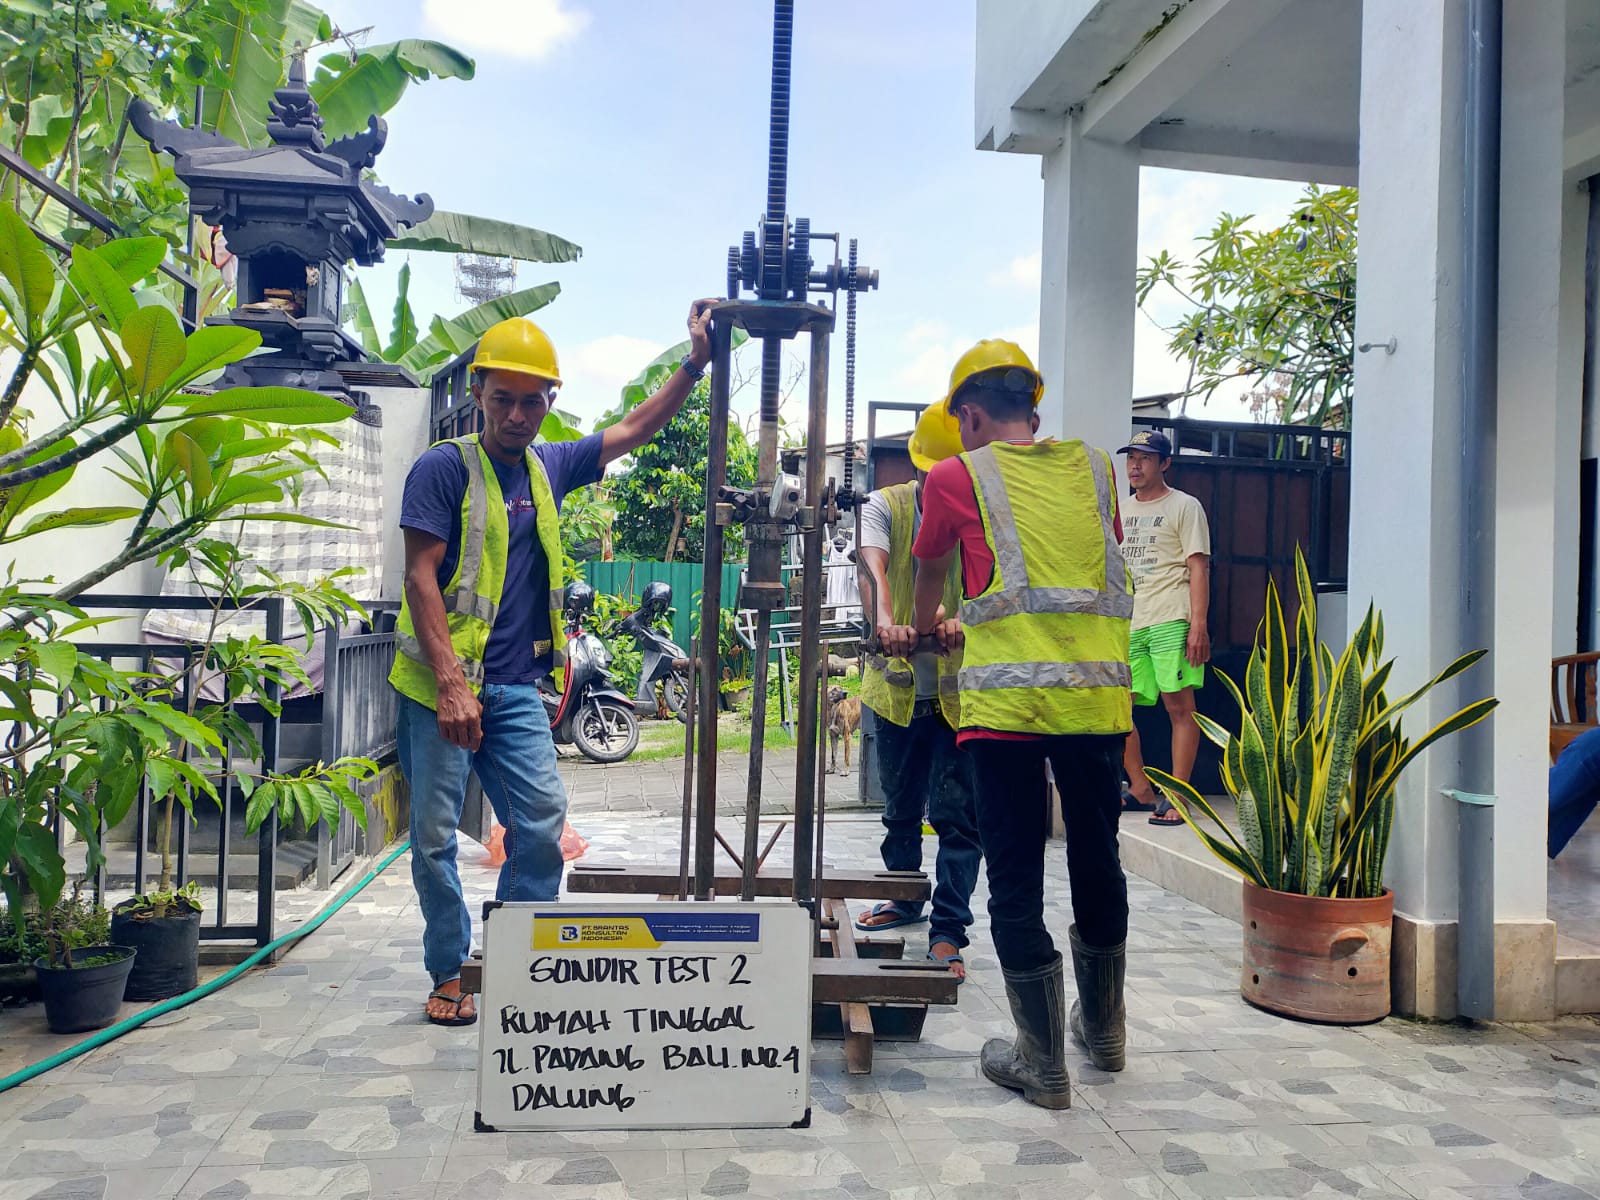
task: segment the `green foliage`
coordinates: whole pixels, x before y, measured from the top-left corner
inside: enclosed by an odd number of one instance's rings
[[[1222,214],[1192,262],[1181,261],[1162,251],[1137,272],[1137,301],[1143,307],[1158,288],[1170,288],[1190,309],[1169,331],[1169,352],[1191,364],[1192,374],[1188,394],[1208,399],[1222,386],[1242,380],[1253,382],[1252,402],[1278,422],[1350,427],[1356,286],[1357,193],[1354,188],[1322,189],[1312,184],[1285,223],[1262,231],[1247,227],[1251,217]]]
[[[690,393],[682,408],[659,434],[633,454],[630,468],[613,482],[609,492],[617,513],[612,526],[616,557],[672,562],[677,558],[696,559],[703,557],[705,508],[704,486],[710,431],[710,381],[702,380]],[[753,486],[756,476],[757,452],[740,429],[730,424],[728,438],[727,483],[735,488]],[[726,529],[727,555],[734,559],[742,552],[742,538],[736,526]],[[624,389],[624,405],[596,425],[598,429],[619,419],[632,407],[627,398],[634,383]],[[652,380],[651,392],[664,381],[669,371]]]
[[[484,217],[440,210],[425,221],[386,243],[392,248],[448,253],[470,253],[542,263],[563,263],[577,260],[583,251],[580,246],[561,237],[528,227]]]
[[[1466,671],[1484,656],[1484,650],[1463,655],[1418,689],[1392,702],[1386,691],[1394,660],[1385,660],[1383,618],[1371,605],[1362,625],[1338,660],[1318,641],[1315,592],[1303,556],[1297,552],[1296,571],[1300,605],[1292,647],[1276,585],[1269,580],[1266,609],[1247,668],[1243,691],[1224,672],[1217,673],[1240,707],[1241,719],[1235,734],[1199,713],[1195,718],[1203,733],[1221,748],[1223,784],[1236,801],[1240,832],[1237,836],[1193,787],[1153,768],[1145,772],[1215,855],[1256,886],[1300,895],[1361,898],[1381,895],[1384,864],[1393,824],[1397,783],[1404,769],[1429,746],[1486,718],[1499,703],[1493,698],[1479,699],[1444,719],[1413,743],[1403,732],[1401,715],[1438,685]]]
[[[180,888],[160,888],[135,895],[117,906],[118,913],[140,919],[159,919],[202,911],[203,906],[198,882],[192,880]]]
[[[34,909],[8,908],[0,919],[0,963],[32,963],[51,954],[51,930],[68,949],[107,944],[110,936],[110,913],[103,907],[75,895],[63,899],[51,910],[42,912]]]

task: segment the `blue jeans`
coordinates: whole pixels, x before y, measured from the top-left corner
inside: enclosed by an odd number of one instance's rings
[[[1600,801],[1600,729],[1581,734],[1562,752],[1549,774],[1549,812],[1547,842],[1548,857],[1553,860],[1577,832]]]
[[[900,727],[880,716],[875,725],[878,774],[885,801],[883,820],[886,831],[881,850],[885,868],[892,871],[916,871],[922,868],[922,827],[924,812],[938,839],[929,933],[930,943],[946,942],[961,949],[970,943],[966,932],[973,919],[970,902],[982,857],[976,814],[976,780],[971,757],[957,747],[955,734],[938,710],[937,702],[918,702],[908,727]],[[922,905],[896,901],[896,907],[912,917],[921,915]]]
[[[413,879],[424,921],[423,960],[435,986],[457,978],[470,951],[472,926],[457,867],[456,837],[470,773],[475,771],[505,835],[506,861],[500,872],[495,896],[502,901],[552,901],[558,898],[564,864],[560,843],[568,800],[556,766],[556,753],[545,710],[535,685],[488,685],[483,689],[482,740],[476,753],[454,745],[441,736],[435,711],[401,695],[397,727],[398,756],[411,793],[411,858]]]

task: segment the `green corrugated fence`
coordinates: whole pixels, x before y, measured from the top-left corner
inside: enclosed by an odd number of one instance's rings
[[[671,586],[674,609],[672,636],[674,642],[688,651],[694,628],[694,614],[698,608],[697,596],[701,588],[703,569],[701,562],[691,562],[593,561],[582,564],[585,578],[601,594],[619,596],[635,604],[645,586],[656,580]],[[736,609],[739,581],[744,563],[724,565],[722,588],[722,608],[728,611]]]

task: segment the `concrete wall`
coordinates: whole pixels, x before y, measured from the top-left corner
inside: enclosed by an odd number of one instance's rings
[[[383,412],[384,518],[384,568],[381,598],[398,602],[401,598],[404,569],[404,541],[398,522],[405,480],[414,462],[431,443],[431,401],[428,389],[387,388],[368,390],[369,399]]]

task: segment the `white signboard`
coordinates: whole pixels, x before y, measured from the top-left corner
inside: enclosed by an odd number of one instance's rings
[[[611,907],[589,903],[508,903],[485,907],[477,1127],[481,1131],[785,1127],[808,1121],[809,1090],[811,923],[807,910],[788,902],[637,902]]]

